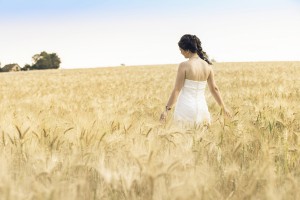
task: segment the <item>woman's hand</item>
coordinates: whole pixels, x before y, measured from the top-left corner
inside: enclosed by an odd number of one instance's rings
[[[224,113],[224,116],[231,118],[232,116],[230,112],[226,107],[222,107],[222,111],[221,111],[223,115]]]
[[[164,111],[161,115],[160,118],[160,122],[166,122],[167,112],[168,111]]]

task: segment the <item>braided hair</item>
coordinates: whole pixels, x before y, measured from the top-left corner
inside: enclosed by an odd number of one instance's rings
[[[182,49],[186,51],[188,50],[192,52],[193,53],[197,53],[199,57],[205,61],[209,64],[211,65],[212,64],[207,55],[206,52],[204,52],[201,46],[201,42],[199,38],[195,35],[194,35],[187,34],[183,35],[178,43],[178,46]]]

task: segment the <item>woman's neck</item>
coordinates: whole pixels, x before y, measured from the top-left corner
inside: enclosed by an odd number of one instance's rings
[[[196,53],[191,53],[189,57],[187,58],[191,59],[195,58],[199,58],[198,54]]]

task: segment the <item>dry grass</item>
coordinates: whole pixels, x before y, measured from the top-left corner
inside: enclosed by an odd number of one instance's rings
[[[177,66],[149,66],[75,70],[39,71],[0,74],[0,100],[1,104],[0,133],[0,199],[29,200],[61,199],[65,200],[100,199],[160,200],[173,199],[300,199],[300,145],[299,141],[300,127],[299,118],[300,81],[300,62],[263,63],[216,63],[215,68],[217,81],[225,101],[235,114],[231,120],[224,120],[219,114],[219,109],[208,92],[207,98],[214,124],[210,127],[190,127],[183,129],[172,124],[171,115],[166,125],[161,125],[157,120],[171,92],[175,79]]]

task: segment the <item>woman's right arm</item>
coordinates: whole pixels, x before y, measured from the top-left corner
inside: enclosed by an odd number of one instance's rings
[[[228,117],[229,115],[230,117],[230,113],[225,106],[223,101],[219,90],[215,82],[214,77],[214,73],[212,68],[211,67],[209,76],[207,80],[209,89],[212,95],[216,101]]]

